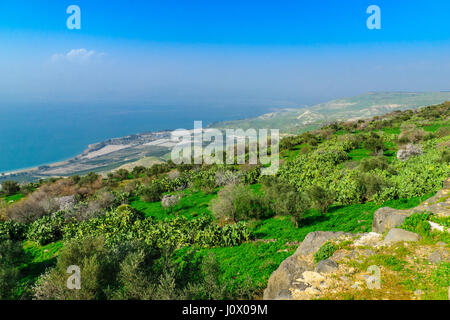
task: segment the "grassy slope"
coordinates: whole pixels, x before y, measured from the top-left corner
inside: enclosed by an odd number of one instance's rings
[[[321,230],[325,231],[370,232],[374,213],[379,207],[387,206],[399,209],[411,208],[418,205],[422,201],[433,195],[429,194],[420,198],[406,199],[392,201],[382,204],[369,203],[338,207],[332,207],[327,214],[323,215],[314,210],[309,211],[299,228],[295,227],[289,217],[276,217],[261,221],[249,222],[256,240],[251,241],[234,247],[203,249],[194,254],[200,257],[211,252],[215,254],[221,267],[223,280],[233,279],[241,284],[249,278],[262,290],[266,285],[269,277],[282,261],[294,252],[298,245],[309,232]],[[191,217],[195,214],[211,214],[207,207],[209,201],[217,194],[205,195],[200,192],[187,192],[178,207],[177,214]],[[145,212],[146,216],[150,216],[163,219],[176,216],[169,213],[158,203],[149,203],[139,200],[134,200],[131,205],[138,210]],[[181,250],[176,254],[181,256],[191,254],[189,247]],[[253,185],[254,192],[260,192],[260,185]]]

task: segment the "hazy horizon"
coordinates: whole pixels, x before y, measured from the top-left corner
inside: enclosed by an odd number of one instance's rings
[[[66,25],[68,4],[42,0],[31,3],[21,1],[3,1],[0,5],[0,108],[54,106],[71,108],[75,105],[95,107],[117,106],[150,107],[166,106],[235,107],[284,107],[308,105],[371,91],[450,91],[450,81],[447,76],[450,72],[450,38],[445,19],[450,3],[442,1],[424,4],[419,1],[376,1],[381,10],[381,30],[369,30],[366,25],[368,1],[345,3],[334,1],[281,1],[276,3],[264,1],[199,1],[194,3],[179,1],[122,3],[115,1],[71,1],[81,9],[81,30],[69,30]]]
[[[429,3],[418,1],[321,1],[153,1],[139,2],[74,0],[69,2],[42,0],[32,1],[0,1],[0,114],[1,153],[0,171],[31,166],[73,156],[88,144],[102,139],[146,131],[184,127],[192,120],[202,120],[206,123],[252,117],[277,108],[299,107],[369,92],[389,91],[422,92],[450,91],[450,40],[447,19],[450,3],[442,0]],[[367,8],[373,4],[380,6],[381,30],[367,28]],[[66,22],[71,15],[66,12],[70,4],[79,6],[81,14],[81,29],[69,29]]]

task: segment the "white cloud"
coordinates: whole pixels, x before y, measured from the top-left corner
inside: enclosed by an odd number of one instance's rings
[[[101,59],[105,54],[106,53],[99,53],[93,50],[88,50],[84,48],[79,48],[81,49],[73,49],[69,51],[69,52],[65,54],[61,54],[57,53],[52,55],[51,60],[53,62],[57,62],[64,61],[72,63],[84,64],[89,62],[95,60]]]

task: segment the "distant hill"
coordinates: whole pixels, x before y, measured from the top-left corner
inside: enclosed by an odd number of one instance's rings
[[[254,118],[232,121],[226,121],[213,124],[211,127],[222,129],[229,128],[240,128],[244,129],[253,128],[257,129],[262,128],[277,128],[284,133],[299,133],[317,128],[327,123],[339,120],[354,120],[371,117],[384,114],[396,110],[401,110],[412,109],[441,103],[450,100],[450,92],[371,92],[353,97],[338,99],[305,108],[289,108],[283,109]]]

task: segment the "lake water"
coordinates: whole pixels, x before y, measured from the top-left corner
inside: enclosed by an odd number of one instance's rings
[[[32,167],[68,159],[82,152],[90,144],[111,138],[124,136],[136,133],[181,128],[192,129],[194,120],[202,120],[204,126],[216,121],[239,119],[257,116],[273,110],[270,108],[254,107],[250,108],[226,107],[212,109],[205,107],[169,107],[133,108],[77,107],[69,108],[45,107],[34,108],[6,109],[0,109],[0,172]]]

